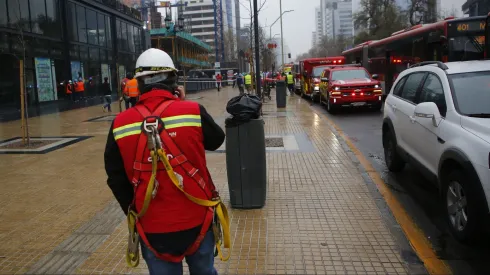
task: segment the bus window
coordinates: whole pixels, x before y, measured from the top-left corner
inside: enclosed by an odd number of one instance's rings
[[[484,40],[476,36],[472,36],[468,35],[469,36],[462,36],[450,38],[450,49],[452,61],[480,60],[484,58]]]

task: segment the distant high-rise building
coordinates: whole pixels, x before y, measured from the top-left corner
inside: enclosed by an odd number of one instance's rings
[[[231,2],[231,0],[216,0],[217,7],[215,12],[214,0],[201,0],[199,1],[189,1],[183,12],[184,17],[188,19],[188,21],[191,25],[192,35],[210,45],[213,50],[212,55],[218,52],[217,60],[221,60],[224,55],[223,48],[223,36],[229,25],[233,26],[233,19],[228,23],[228,19],[227,10],[230,9],[231,18],[233,18],[233,9],[227,6],[227,2]]]
[[[324,11],[322,9],[323,15],[323,34],[330,38],[335,38],[339,36],[348,37],[354,36],[353,16],[352,5],[352,0],[339,0],[337,1],[331,1],[326,3]]]

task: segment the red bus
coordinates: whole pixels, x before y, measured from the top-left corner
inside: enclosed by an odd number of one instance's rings
[[[399,73],[414,64],[423,61],[444,61],[442,62],[473,60],[481,60],[485,58],[485,41],[486,19],[485,15],[475,17],[455,19],[451,17],[435,23],[417,25],[394,33],[389,37],[379,40],[365,42],[343,52],[347,64],[352,63],[362,64],[371,74],[377,74],[382,84],[384,96],[386,96]]]
[[[337,56],[333,57],[311,58],[300,61],[299,66],[301,78],[301,87],[300,92],[302,96],[307,96],[312,98],[319,96],[320,92],[319,85],[320,87],[320,79],[321,75],[325,69],[334,65],[341,65],[345,64],[345,58],[342,56]]]

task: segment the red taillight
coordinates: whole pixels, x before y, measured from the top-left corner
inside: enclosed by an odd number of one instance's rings
[[[365,94],[361,92],[360,95],[363,96]]]
[[[355,93],[352,93],[352,96],[355,96]]]
[[[338,62],[335,60],[332,62],[335,64]]]

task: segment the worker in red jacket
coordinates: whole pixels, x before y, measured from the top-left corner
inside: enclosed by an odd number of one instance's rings
[[[119,114],[114,120],[109,132],[104,158],[108,185],[127,216],[130,235],[126,259],[130,266],[138,266],[139,244],[140,239],[142,252],[151,274],[183,274],[182,260],[185,258],[191,274],[217,274],[214,265],[215,244],[222,260],[227,260],[219,248],[222,241],[225,248],[230,246],[229,229],[226,209],[222,203],[206,166],[205,150],[217,150],[222,144],[226,135],[201,104],[190,101],[184,101],[185,95],[183,88],[177,85],[177,71],[172,60],[168,54],[158,49],[149,49],[141,54],[137,60],[135,77],[142,95],[134,107]]]

